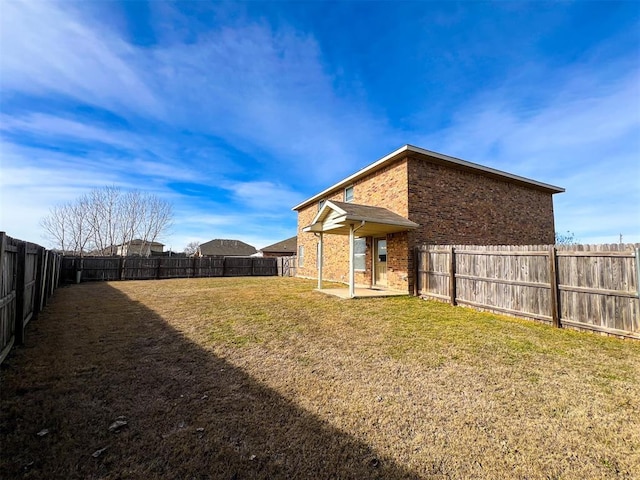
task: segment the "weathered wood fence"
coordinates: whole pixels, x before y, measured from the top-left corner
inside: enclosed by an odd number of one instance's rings
[[[61,256],[35,244],[15,239],[9,236],[4,232],[0,232],[0,364],[5,359],[14,344],[20,344],[24,342],[25,328],[30,321],[36,318],[39,312],[44,308],[59,282]]]
[[[277,272],[278,276],[289,277],[295,277],[297,270],[297,256],[286,256],[282,257],[277,257]]]
[[[416,248],[416,294],[457,304],[539,320],[558,327],[567,326],[640,339],[640,270],[640,244],[587,245],[553,246],[546,245],[514,246],[427,245]]]
[[[69,282],[105,280],[136,280],[235,276],[273,276],[278,275],[277,258],[243,257],[203,257],[197,258],[169,257],[64,257],[62,263],[62,277],[64,282]]]

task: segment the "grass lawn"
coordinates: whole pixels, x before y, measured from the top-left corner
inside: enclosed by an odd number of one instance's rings
[[[215,278],[80,284],[59,289],[44,313],[27,328],[27,345],[14,349],[0,371],[0,478],[159,478],[272,479],[518,478],[539,479],[640,478],[640,342],[556,329],[536,323],[408,297],[341,300],[313,292],[314,282],[287,278]],[[117,419],[128,423],[110,432],[109,428]]]

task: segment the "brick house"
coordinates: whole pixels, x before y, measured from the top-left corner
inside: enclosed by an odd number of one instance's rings
[[[413,287],[413,252],[415,247],[424,243],[449,244],[553,244],[555,235],[552,195],[565,191],[559,187],[504,172],[410,145],[406,145],[297,205],[292,209],[298,212],[298,276],[319,279],[319,289],[323,279],[348,283],[353,297],[354,286],[383,288],[411,292]]]

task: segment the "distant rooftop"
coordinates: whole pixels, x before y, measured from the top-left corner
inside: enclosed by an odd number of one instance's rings
[[[214,239],[200,245],[200,251],[203,256],[249,256],[258,252],[254,247],[239,240],[229,239]]]
[[[261,249],[262,252],[273,253],[296,253],[297,247],[297,236],[295,236],[282,241],[281,241],[265,247]]]

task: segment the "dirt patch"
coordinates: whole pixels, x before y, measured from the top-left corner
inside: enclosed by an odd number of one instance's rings
[[[0,430],[2,437],[1,478],[359,478],[633,478],[640,463],[640,343],[559,330],[527,322],[411,298],[344,301],[312,292],[313,282],[278,278],[221,278],[86,284],[60,289],[45,312],[27,330],[27,344],[15,350],[2,367]]]

